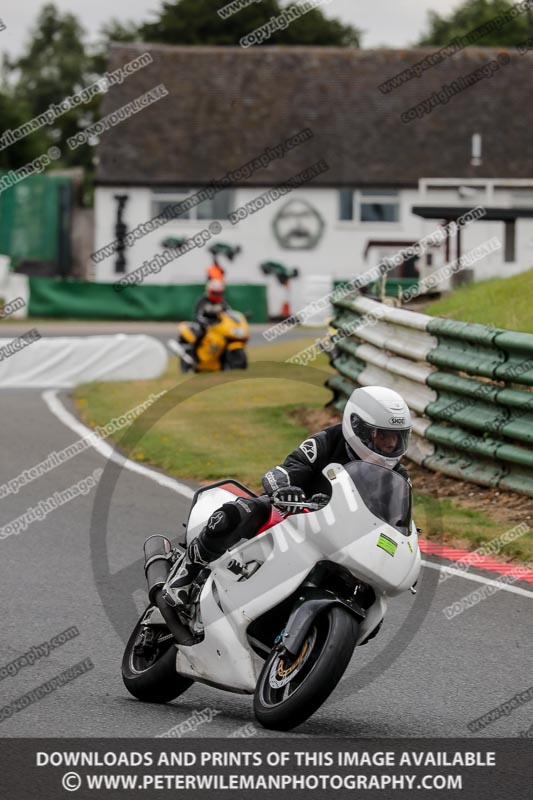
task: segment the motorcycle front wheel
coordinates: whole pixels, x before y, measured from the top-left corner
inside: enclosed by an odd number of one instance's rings
[[[311,716],[325,701],[336,686],[349,664],[354,649],[358,631],[358,622],[351,613],[339,606],[333,606],[319,614],[312,626],[298,656],[291,661],[277,650],[273,650],[264,665],[257,684],[254,696],[254,714],[263,727],[278,730],[289,730],[299,725]]]
[[[135,697],[143,702],[164,703],[171,701],[183,693],[195,682],[176,673],[176,650],[174,637],[170,633],[167,628],[160,626],[154,629],[154,638],[148,647],[140,647],[143,627],[141,624],[144,614],[135,627],[126,646],[122,661],[122,675],[124,684],[129,692]]]

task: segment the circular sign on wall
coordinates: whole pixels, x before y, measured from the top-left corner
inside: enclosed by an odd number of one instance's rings
[[[281,247],[285,249],[298,250],[312,249],[316,247],[322,237],[325,225],[324,221],[320,213],[306,200],[294,199],[289,201],[279,210],[272,223],[275,237]]]

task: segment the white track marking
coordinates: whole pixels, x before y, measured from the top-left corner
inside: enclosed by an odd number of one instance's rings
[[[172,478],[131,461],[116,451],[104,441],[96,438],[93,431],[78,420],[66,409],[57,396],[58,392],[54,390],[46,390],[42,395],[44,401],[53,415],[82,438],[91,437],[92,446],[106,459],[114,461],[130,471],[152,480],[164,487],[168,488],[189,499],[193,498],[194,490]],[[450,567],[423,560],[422,566],[443,571],[464,579],[497,587],[498,589],[528,597],[533,597],[533,592],[513,585],[504,584],[500,582]]]
[[[429,568],[443,571],[464,579],[496,587],[500,590],[506,591],[524,596],[533,598],[533,592],[513,585],[506,584],[496,580],[492,580],[475,574],[466,572],[458,569],[422,560],[422,565]]]
[[[82,438],[90,438],[91,444],[106,460],[110,460],[135,473],[152,480],[161,486],[172,490],[188,499],[192,499],[194,495],[194,490],[182,483],[168,476],[139,464],[127,458],[118,452],[110,445],[103,440],[96,437],[91,429],[83,424],[66,409],[58,397],[56,390],[48,390],[42,393],[42,397],[50,412],[66,426]]]

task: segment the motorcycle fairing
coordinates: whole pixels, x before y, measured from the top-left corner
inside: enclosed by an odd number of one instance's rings
[[[366,619],[362,622],[358,642],[363,641],[381,621],[386,609],[386,598],[408,589],[417,579],[421,561],[415,524],[408,537],[374,515],[364,504],[356,486],[341,464],[330,464],[322,471],[331,483],[332,495],[329,504],[318,511],[290,516],[252,539],[237,545],[212,564],[212,571],[201,592],[200,606],[205,635],[203,641],[190,647],[180,647],[177,656],[177,672],[239,692],[253,692],[263,663],[248,645],[246,632],[250,623],[294,593],[319,561],[329,560],[344,566],[355,576],[372,586],[377,600],[367,611]],[[191,511],[187,533],[188,542],[198,534],[210,514],[233,496],[231,492],[217,486],[201,493]],[[254,561],[260,565],[248,578],[227,568],[235,559],[245,565]],[[397,543],[393,557],[376,545],[381,534]]]

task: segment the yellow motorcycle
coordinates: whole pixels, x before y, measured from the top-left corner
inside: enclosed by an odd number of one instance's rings
[[[232,369],[246,369],[248,365],[247,354],[245,348],[249,338],[249,325],[245,315],[240,312],[229,309],[221,312],[217,320],[208,325],[203,325],[198,322],[183,322],[178,325],[178,341],[169,341],[169,346],[179,357],[182,372],[194,371],[199,372],[208,372]]]

